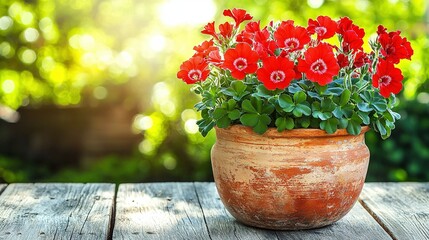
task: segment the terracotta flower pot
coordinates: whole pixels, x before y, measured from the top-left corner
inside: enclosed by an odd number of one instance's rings
[[[229,212],[239,221],[245,224],[262,228],[290,230],[317,228],[331,224],[337,221],[349,212],[357,200],[363,186],[369,161],[369,151],[364,141],[364,134],[369,128],[363,126],[361,134],[357,136],[349,135],[344,129],[330,135],[321,130],[315,129],[296,129],[280,133],[275,129],[270,129],[262,136],[255,133],[249,128],[239,125],[235,125],[226,129],[216,129],[217,140],[212,149],[212,164],[215,182],[222,201]]]

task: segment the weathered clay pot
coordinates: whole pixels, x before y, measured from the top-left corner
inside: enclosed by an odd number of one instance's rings
[[[356,136],[350,135],[343,129],[330,135],[319,129],[296,129],[279,133],[276,129],[270,129],[262,136],[255,133],[249,128],[239,125],[235,125],[226,129],[216,129],[217,140],[212,149],[212,164],[215,182],[222,201],[229,212],[239,221],[245,224],[262,228],[288,230],[307,229],[325,226],[335,222],[349,212],[357,200],[363,186],[366,175],[369,159],[369,151],[364,141],[364,134],[369,128],[364,126],[360,135]]]

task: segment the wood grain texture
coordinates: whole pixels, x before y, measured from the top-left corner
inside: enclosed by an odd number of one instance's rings
[[[391,235],[395,239],[429,239],[429,183],[366,183],[361,198],[362,203],[385,228]]]
[[[195,183],[197,192],[204,214],[209,231],[211,239],[318,239],[323,240],[328,239],[381,239],[391,239],[389,236],[362,206],[358,202],[354,207],[343,219],[329,226],[322,228],[310,230],[296,231],[273,231],[249,227],[243,225],[237,222],[226,210],[223,206],[216,191],[214,183]]]
[[[115,189],[115,184],[39,184],[35,184],[10,184],[0,196],[0,239],[11,239],[15,240],[24,239],[107,239],[109,236],[110,225],[114,201]]]
[[[5,188],[6,188],[7,184],[0,184],[0,195],[2,193]]]
[[[167,239],[171,240],[176,239],[209,239],[208,231],[205,224],[203,215],[195,190],[193,183],[151,183],[149,184],[121,184],[117,193],[115,226],[113,232],[113,239]]]

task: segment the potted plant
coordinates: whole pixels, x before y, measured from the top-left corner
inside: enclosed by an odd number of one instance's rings
[[[410,59],[413,53],[410,42],[398,32],[389,32],[382,26],[378,27],[377,36],[369,42],[371,52],[367,53],[363,48],[365,31],[345,16],[336,22],[326,15],[309,20],[306,27],[300,26],[289,20],[277,23],[271,22],[263,28],[243,8],[223,11],[224,16],[230,17],[235,21],[222,23],[216,29],[215,22],[208,23],[201,32],[212,37],[194,48],[195,54],[181,65],[177,77],[189,84],[194,84],[193,91],[202,97],[195,107],[201,114],[202,119],[197,122],[200,132],[205,136],[212,128],[216,129],[217,140],[212,149],[212,166],[217,189],[226,208],[238,220],[249,225],[273,229],[306,229],[324,226],[339,220],[353,207],[362,189],[368,167],[369,151],[364,142],[364,134],[370,127],[384,139],[388,137],[400,115],[392,110],[395,105],[395,96],[402,88],[403,73],[395,66],[401,59]],[[250,21],[241,29],[244,21]]]

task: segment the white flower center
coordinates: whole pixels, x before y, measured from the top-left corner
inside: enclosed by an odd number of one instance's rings
[[[321,59],[319,59],[317,60],[311,64],[311,65],[310,69],[315,73],[320,74],[324,74],[327,70],[327,66],[325,62]]]
[[[188,76],[189,78],[194,80],[195,81],[199,80],[201,78],[202,72],[199,70],[197,70],[193,69],[189,71]]]
[[[325,34],[326,34],[327,30],[326,27],[320,26],[315,28],[315,33],[316,31],[317,35],[322,36]]]
[[[298,39],[296,38],[289,38],[284,41],[285,46],[286,46],[290,49],[294,49],[298,47],[299,47],[300,44]]]
[[[379,78],[379,83],[385,86],[389,85],[392,80],[392,79],[389,75],[385,75]]]
[[[234,60],[233,64],[236,69],[241,71],[242,70],[246,68],[247,66],[247,60],[244,58],[236,58],[238,59]]]
[[[284,81],[286,75],[285,74],[283,71],[273,71],[270,75],[270,80],[274,83],[276,83]]]

